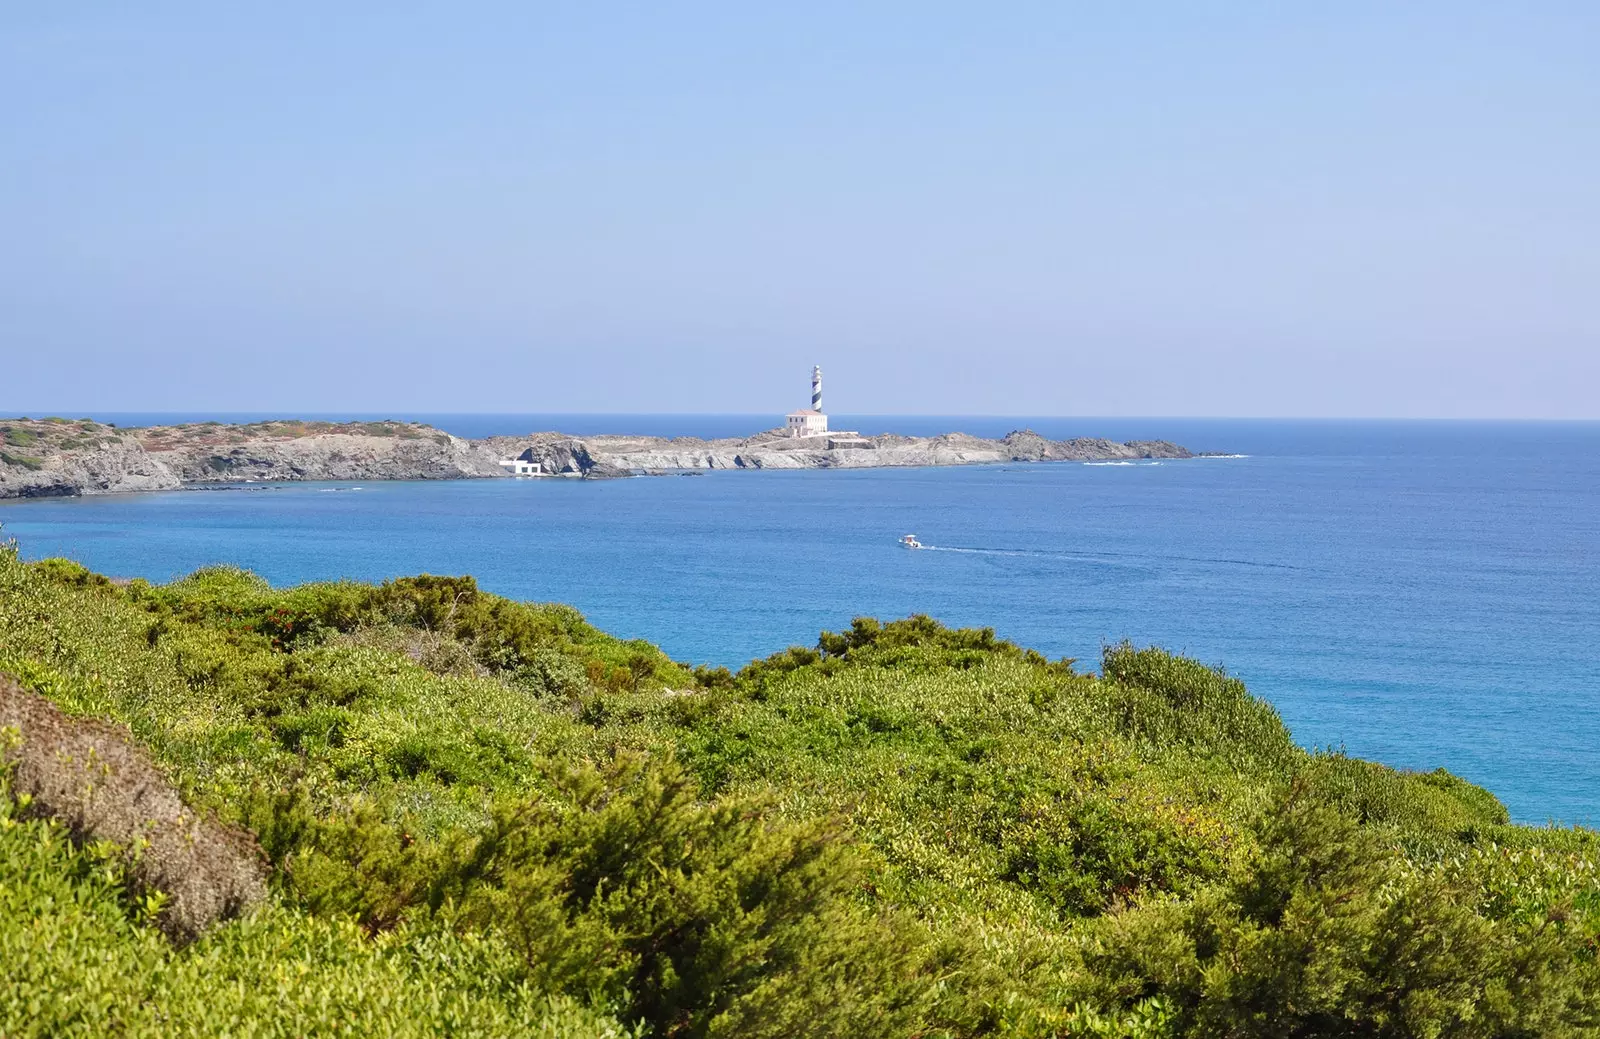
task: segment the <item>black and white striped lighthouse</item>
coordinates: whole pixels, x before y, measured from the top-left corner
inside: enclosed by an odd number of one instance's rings
[[[790,436],[815,436],[827,433],[827,419],[822,410],[822,376],[820,366],[814,366],[812,373],[812,391],[810,408],[791,412],[786,416],[785,431]]]

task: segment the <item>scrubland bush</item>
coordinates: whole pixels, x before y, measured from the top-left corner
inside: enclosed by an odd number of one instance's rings
[[[561,782],[562,801],[525,801],[497,812],[491,826],[439,880],[430,897],[452,920],[501,933],[524,958],[530,976],[550,990],[599,996],[626,1020],[645,1020],[654,1034],[697,1036],[899,1035],[915,1029],[931,986],[914,942],[896,932],[891,921],[855,905],[850,897],[861,881],[861,864],[827,825],[774,822],[755,802],[737,799],[706,805],[694,780],[670,761],[659,765],[626,756],[606,768],[573,770]]]
[[[48,558],[33,564],[37,572],[43,578],[73,587],[109,587],[111,583],[106,577],[94,573],[76,562],[61,558]]]
[[[1258,770],[1279,770],[1297,754],[1287,729],[1272,706],[1251,696],[1241,681],[1219,670],[1153,648],[1137,649],[1127,642],[1104,650],[1101,672],[1106,681],[1103,704],[1125,734],[1165,747],[1184,746],[1197,752],[1221,755],[1235,764]]]
[[[129,880],[162,905],[155,919],[169,935],[188,940],[220,918],[232,917],[264,896],[264,867],[252,838],[235,828],[221,825],[188,807],[143,753],[115,728],[94,719],[68,717],[46,698],[26,692],[11,679],[0,674],[0,767],[25,808],[61,821],[80,842],[110,843],[124,850]]]
[[[25,446],[36,444],[40,438],[37,434],[25,428],[17,426],[0,427],[0,437],[4,437],[4,442],[16,446]]]
[[[407,927],[375,936],[338,917],[320,917],[275,905],[217,927],[186,946],[174,946],[151,924],[160,906],[131,900],[123,855],[104,843],[75,844],[62,827],[48,820],[19,818],[4,781],[0,781],[0,1015],[0,1035],[22,1039],[120,1035],[160,1037],[371,1035],[402,1037],[519,1035],[552,1039],[621,1039],[636,1032],[568,997],[547,995],[525,981],[515,953],[490,935],[456,935],[432,927]]]
[[[1432,870],[1409,867],[1357,822],[1298,785],[1278,811],[1260,822],[1258,847],[1226,883],[1189,902],[1163,900],[1128,910],[1109,921],[1086,960],[1106,1002],[1161,999],[1174,1034],[1246,1036],[1573,1036],[1590,1034],[1600,1021],[1600,996],[1591,962],[1596,925],[1560,914],[1539,919],[1480,912],[1483,879],[1464,869]]]
[[[739,670],[684,668],[646,644],[609,639],[568,608],[508,602],[457,576],[275,588],[241,570],[211,567],[170,585],[114,587],[65,560],[27,565],[0,549],[0,668],[66,712],[122,722],[186,801],[252,833],[272,867],[267,903],[176,948],[158,930],[160,892],[129,883],[124,854],[9,809],[0,828],[0,953],[21,966],[0,983],[0,1034],[301,1034],[342,1029],[372,1033],[705,1036],[1597,1036],[1600,842],[1591,831],[1515,827],[1489,792],[1443,772],[1413,774],[1295,745],[1275,712],[1231,676],[1159,650],[1110,646],[1096,675],[1003,642],[987,629],[950,630],[923,616],[882,623],[868,619]],[[203,978],[222,995],[199,1000]]]
[[[15,466],[33,471],[43,470],[44,461],[37,457],[0,451],[0,463]]]

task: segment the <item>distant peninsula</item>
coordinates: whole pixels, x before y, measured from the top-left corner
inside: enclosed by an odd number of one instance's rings
[[[330,480],[412,480],[529,477],[601,478],[682,473],[718,469],[807,469],[934,466],[1025,462],[1194,458],[1188,449],[1163,440],[1122,442],[1087,437],[1056,441],[1023,429],[993,440],[955,432],[932,437],[823,433],[809,435],[779,428],[744,438],[710,439],[607,435],[582,437],[553,432],[469,440],[423,424],[396,421],[343,423],[287,420],[236,425],[213,422],[123,429],[86,419],[0,419],[0,500],[177,489],[197,485]]]

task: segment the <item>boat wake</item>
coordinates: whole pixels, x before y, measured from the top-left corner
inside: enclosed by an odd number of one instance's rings
[[[1104,567],[1151,572],[1176,564],[1199,564],[1204,567],[1236,567],[1312,571],[1314,568],[1270,561],[1214,557],[1166,556],[1153,558],[1102,552],[1098,553],[1040,549],[1009,549],[931,545],[923,544],[921,550],[996,557],[1008,557],[1063,561]]]
[[[985,556],[1024,558],[1039,560],[1052,560],[1133,569],[1149,569],[1144,563],[1123,559],[1118,559],[1099,554],[1064,551],[1015,549],[1004,549],[923,545],[922,550]]]

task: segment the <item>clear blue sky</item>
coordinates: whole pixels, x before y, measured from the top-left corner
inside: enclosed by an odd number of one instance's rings
[[[792,3],[71,3],[0,5],[0,412],[186,409],[314,411],[779,411],[802,402],[811,363],[826,366],[830,410],[859,413],[1600,417],[1600,3]]]

